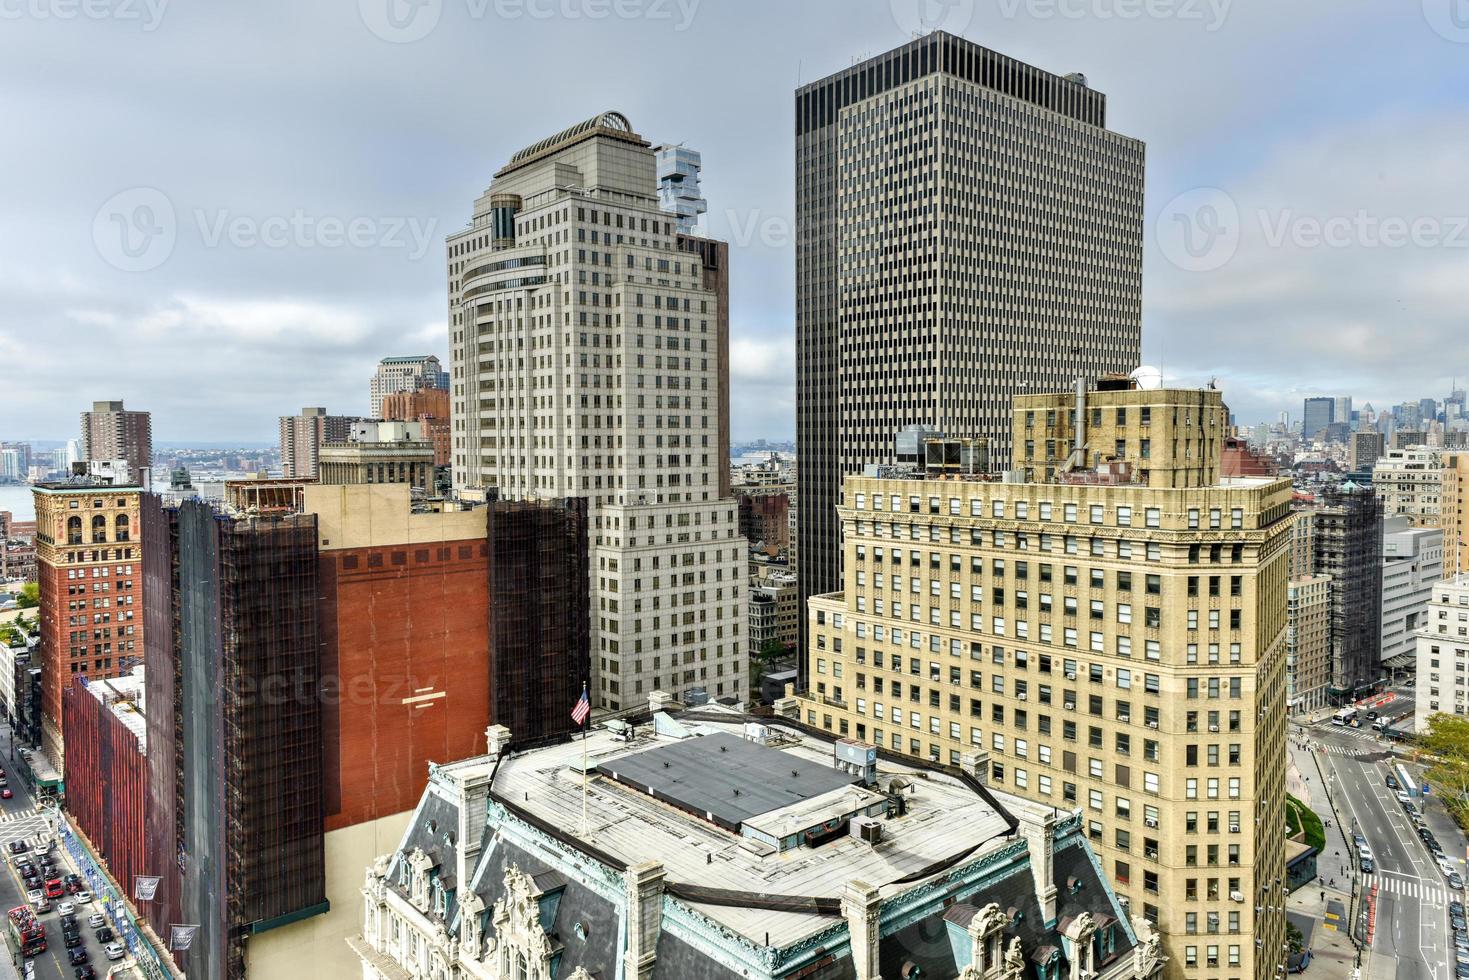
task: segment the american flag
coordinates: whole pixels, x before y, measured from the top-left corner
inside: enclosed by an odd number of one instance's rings
[[[590,713],[590,708],[588,696],[586,690],[584,689],[570,716],[576,725],[580,725],[584,724]]]

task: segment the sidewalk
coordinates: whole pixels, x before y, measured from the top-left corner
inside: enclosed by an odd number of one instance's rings
[[[1345,921],[1336,928],[1327,928],[1330,924],[1325,917],[1330,905],[1344,919],[1351,900],[1350,893],[1341,890],[1310,884],[1296,890],[1288,899],[1288,911],[1295,916],[1304,915],[1312,920],[1313,928],[1308,945],[1312,954],[1312,960],[1304,975],[1315,980],[1349,980],[1358,966],[1358,951],[1347,934]],[[1360,977],[1364,980],[1392,980],[1395,974],[1394,958],[1374,954],[1363,950]]]
[[[1359,953],[1348,932],[1351,924],[1345,920],[1356,907],[1350,889],[1328,887],[1319,879],[1296,890],[1287,898],[1288,912],[1311,918],[1314,927],[1308,944],[1313,957],[1305,975],[1323,980],[1392,980],[1396,972],[1396,959],[1364,949]],[[1326,828],[1326,852],[1318,856],[1318,867],[1323,874],[1343,854],[1352,853],[1340,820],[1329,799],[1324,776],[1315,753],[1298,745],[1301,734],[1293,731],[1288,739],[1286,784],[1288,793],[1304,803],[1331,825]],[[1327,918],[1329,909],[1340,922],[1333,928]]]

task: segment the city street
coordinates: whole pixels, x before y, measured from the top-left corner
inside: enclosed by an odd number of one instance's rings
[[[1345,889],[1349,879],[1357,883],[1353,914],[1361,906],[1363,888],[1377,887],[1376,930],[1371,949],[1380,957],[1391,957],[1397,964],[1389,976],[1411,980],[1448,980],[1453,977],[1453,945],[1447,919],[1447,902],[1462,899],[1462,893],[1452,891],[1384,778],[1399,760],[1371,732],[1325,724],[1307,730],[1313,746],[1308,757],[1293,745],[1292,754],[1303,775],[1312,783],[1324,778],[1336,814],[1320,813],[1333,824],[1327,831],[1326,851],[1319,860],[1318,874]],[[1434,798],[1425,799],[1428,825],[1463,873],[1465,841]],[[1364,876],[1358,869],[1352,833],[1363,833],[1374,857],[1375,872]]]
[[[0,801],[0,854],[5,860],[5,869],[0,874],[0,908],[7,910],[26,903],[24,883],[11,865],[8,844],[13,841],[26,840],[34,854],[38,841],[50,835],[46,819],[38,810],[37,805],[23,779],[17,777],[9,757],[10,742],[8,729],[0,725],[0,767],[5,769],[14,798]],[[40,980],[74,980],[76,970],[69,962],[56,905],[73,899],[68,896],[53,903],[53,910],[37,916],[46,929],[47,950],[34,959],[36,977]],[[106,976],[110,964],[95,936],[95,929],[86,924],[90,915],[101,910],[96,903],[76,906],[79,930],[92,965],[100,976]],[[78,871],[59,844],[52,853],[62,874]]]

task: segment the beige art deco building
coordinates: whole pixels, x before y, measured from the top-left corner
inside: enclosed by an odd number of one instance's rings
[[[1227,415],[1218,392],[1138,391],[1087,391],[1083,421],[1099,408],[1105,425],[1080,439],[1089,452],[1084,467],[1043,482],[918,478],[911,472],[847,477],[839,510],[843,541],[844,590],[808,602],[810,689],[794,705],[805,723],[896,752],[958,766],[968,753],[989,753],[991,785],[1080,814],[1116,890],[1134,912],[1158,923],[1169,951],[1168,977],[1268,979],[1283,961],[1286,630],[1291,517],[1289,480],[1218,477],[1218,454]],[[1060,418],[1073,407],[1070,395],[1016,399],[1014,460],[1026,460],[1026,440],[1058,442],[1045,459],[1064,460],[1072,437]],[[1138,457],[1144,424],[1153,452]]]
[[[1441,461],[1442,449],[1414,446],[1409,448],[1390,450],[1376,461],[1373,469],[1372,488],[1382,502],[1384,519],[1400,516],[1406,517],[1417,527],[1439,527],[1444,477]]]
[[[728,487],[727,245],[676,231],[677,216],[660,208],[654,151],[622,114],[608,111],[515,152],[474,205],[471,225],[447,239],[454,487],[494,492],[503,500],[587,497],[591,524],[592,706],[608,713],[641,707],[653,690],[666,690],[683,700],[743,694],[745,680],[746,550]]]
[[[1443,454],[1441,474],[1443,483],[1440,504],[1440,525],[1444,531],[1444,575],[1448,577],[1469,572],[1469,452],[1457,451]]]
[[[1330,674],[1330,575],[1305,575],[1291,577],[1288,588],[1287,677],[1288,690],[1287,701],[1291,714],[1306,713],[1326,706]]]

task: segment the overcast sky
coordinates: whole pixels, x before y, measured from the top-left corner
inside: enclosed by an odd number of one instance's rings
[[[1147,241],[1143,322],[1145,358],[1182,383],[1218,378],[1241,423],[1299,410],[1305,394],[1354,394],[1359,405],[1446,394],[1453,375],[1469,376],[1469,4],[1464,0],[288,0],[0,0],[0,364],[0,439],[73,437],[78,413],[100,397],[153,411],[156,441],[274,440],[276,417],[318,403],[343,414],[367,412],[367,379],[380,355],[447,351],[442,238],[468,221],[473,200],[514,150],[605,109],[621,110],[651,142],[683,142],[703,152],[708,232],[732,241],[733,430],[736,439],[793,435],[792,89],[903,42],[924,26],[939,26],[1054,72],[1082,71],[1109,99],[1109,126],[1147,142]]]

